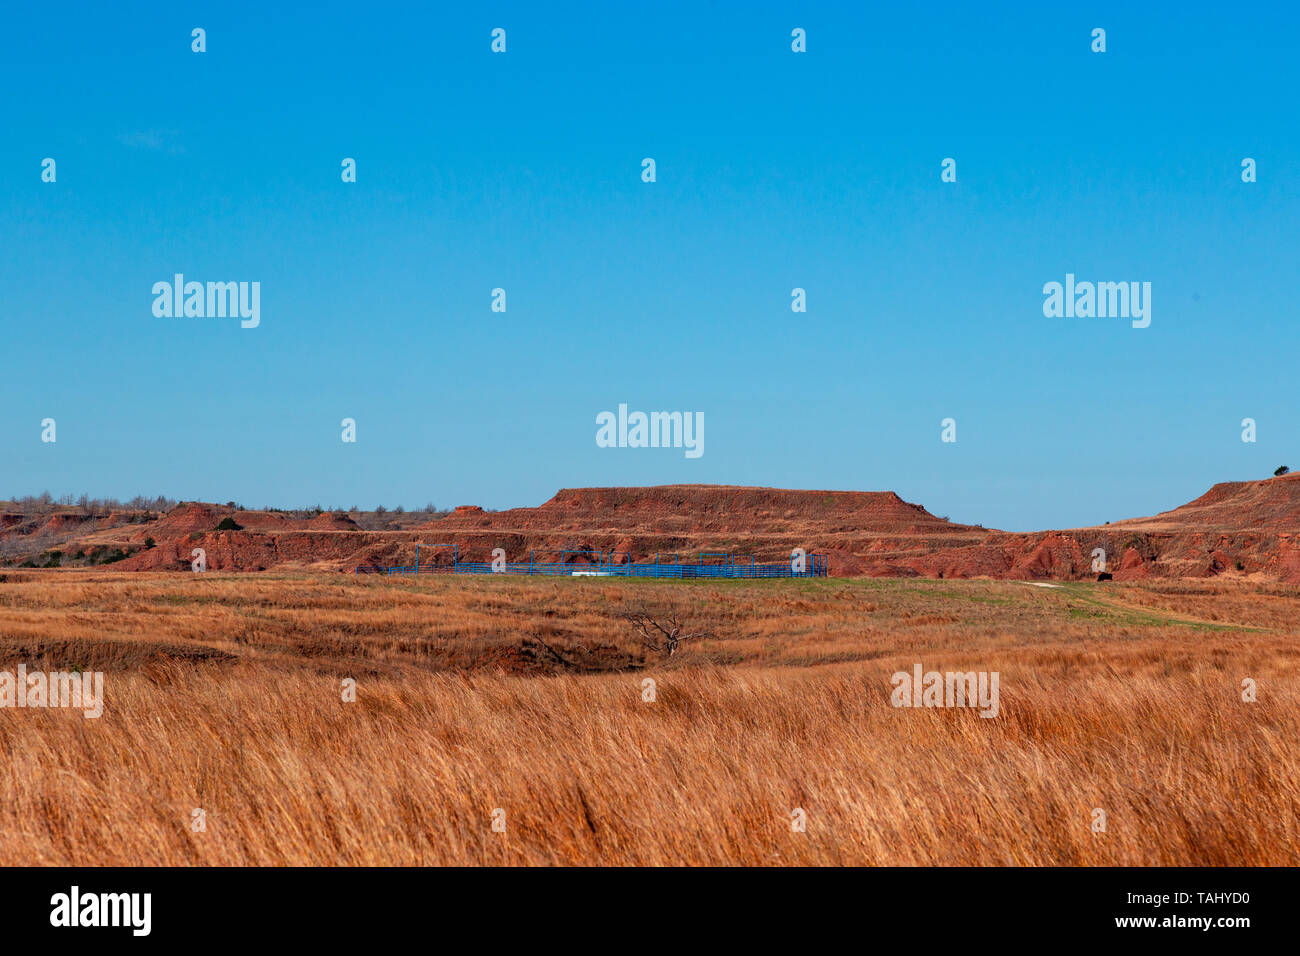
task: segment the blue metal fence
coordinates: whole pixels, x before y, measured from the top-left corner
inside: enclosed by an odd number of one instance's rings
[[[558,561],[537,560],[535,550],[530,552],[528,561],[492,562],[461,560],[457,544],[416,545],[416,564],[409,566],[362,565],[355,568],[354,573],[412,574],[431,573],[501,573],[539,575],[689,578],[760,578],[827,577],[827,556],[819,554],[806,554],[802,569],[796,570],[796,560],[760,563],[752,556],[738,556],[724,552],[701,552],[694,563],[682,561],[679,554],[671,554],[672,561],[665,561],[663,554],[657,553],[653,562],[635,563],[627,552],[561,549]],[[451,548],[451,563],[439,563],[429,558],[429,552]]]

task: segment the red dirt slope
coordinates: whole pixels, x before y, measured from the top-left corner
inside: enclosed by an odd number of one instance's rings
[[[514,509],[490,514],[464,505],[448,516],[427,525],[442,528],[507,527],[516,530],[582,530],[615,529],[656,534],[672,534],[710,532],[747,534],[781,532],[794,528],[824,532],[853,531],[912,533],[969,530],[936,517],[919,505],[907,503],[893,492],[853,492],[805,491],[714,485],[670,485],[653,487],[564,489],[539,507]]]
[[[1147,528],[1259,530],[1300,532],[1300,472],[1263,480],[1219,483],[1198,498],[1180,507],[1149,518],[1131,519],[1117,524]]]
[[[188,568],[194,548],[204,549],[211,570],[257,570],[292,567],[349,570],[360,564],[414,564],[416,544],[454,543],[463,559],[488,560],[494,548],[505,548],[509,560],[553,559],[561,549],[615,550],[640,561],[659,553],[729,552],[768,561],[784,560],[795,547],[828,555],[832,575],[1080,579],[1094,577],[1094,551],[1104,550],[1107,570],[1116,577],[1249,575],[1300,584],[1300,475],[1257,481],[1222,483],[1189,504],[1159,515],[1090,528],[1018,534],[953,524],[889,492],[805,491],[710,485],[675,485],[641,488],[564,489],[539,507],[493,512],[465,505],[450,514],[404,530],[362,531],[350,517],[330,514],[302,517],[200,504],[181,505],[164,516],[125,516],[124,524],[69,538],[61,547],[115,544],[131,553],[111,567],[124,570],[180,570]],[[15,525],[7,514],[0,524],[0,541],[46,529],[36,517]],[[451,553],[424,548],[421,561],[444,563]],[[241,530],[215,530],[225,516],[232,518]],[[58,521],[67,536],[77,535],[73,518]]]

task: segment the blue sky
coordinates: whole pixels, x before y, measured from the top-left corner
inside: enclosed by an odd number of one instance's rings
[[[317,4],[308,12],[267,12],[260,4],[133,3],[8,7],[0,37],[0,271],[6,352],[0,384],[0,497],[40,492],[240,501],[247,505],[537,505],[560,487],[691,482],[894,491],[942,516],[1016,530],[1091,524],[1173,508],[1220,480],[1265,477],[1279,464],[1300,465],[1295,274],[1300,257],[1300,109],[1296,102],[1300,13],[1291,5],[1095,5],[1048,11],[1034,5],[688,4],[487,4],[446,11],[427,4]],[[705,413],[705,455],[692,461],[679,449],[597,448],[595,415],[618,407]],[[261,326],[242,330],[237,319],[154,317],[151,285],[178,272],[193,280],[261,282]],[[1153,323],[1043,317],[1043,284],[1069,274],[1090,280],[1151,282]],[[808,53],[790,52],[792,28],[807,30]],[[940,182],[942,158],[957,159],[958,182]],[[807,289],[807,314],[791,313],[792,288]],[[1242,157],[1258,161],[1258,182],[1241,182]],[[507,53],[490,52],[492,28],[507,30]],[[357,183],[340,181],[342,158],[357,159]],[[1092,28],[1106,28],[1107,52],[1090,52]],[[957,443],[939,441],[943,418],[957,420]],[[207,53],[190,51],[192,28],[207,30]],[[357,420],[357,443],[340,441],[342,418]],[[1257,443],[1241,442],[1242,418],[1258,421]],[[507,312],[489,310],[494,287],[507,289]],[[57,182],[41,182],[42,158],[57,160]],[[45,417],[57,420],[57,443],[40,442]],[[656,159],[657,182],[641,182],[642,158]]]

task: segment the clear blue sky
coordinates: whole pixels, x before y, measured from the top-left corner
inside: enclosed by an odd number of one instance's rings
[[[249,3],[9,4],[0,29],[0,281],[5,329],[0,395],[0,494],[155,495],[273,505],[536,505],[563,486],[707,482],[896,492],[950,518],[1016,530],[1083,525],[1170,509],[1220,480],[1264,477],[1282,462],[1300,468],[1296,276],[1300,257],[1300,12],[1291,4],[1087,4],[770,4],[318,4],[294,14]],[[635,409],[703,411],[706,454],[691,461],[680,450],[597,448],[595,416],[623,402]],[[261,282],[261,327],[244,331],[236,319],[154,318],[151,285],[178,272],[197,280]],[[1152,323],[1044,317],[1042,285],[1070,272],[1082,279],[1152,282]],[[958,183],[940,183],[942,158],[957,159]],[[807,289],[808,313],[791,313],[791,288]],[[939,442],[942,418],[957,419],[957,443]],[[807,29],[808,53],[790,52],[792,28]],[[1240,441],[1242,418],[1258,420],[1258,443]],[[207,29],[207,53],[191,53],[191,28]],[[507,53],[489,51],[492,28],[507,29]],[[342,418],[357,419],[358,443],[340,441]],[[340,182],[342,158],[357,159],[358,182]],[[1090,52],[1092,28],[1107,29],[1107,53]],[[507,313],[490,312],[492,288],[507,289]],[[57,419],[57,443],[40,442],[43,418]],[[1258,183],[1240,181],[1245,156],[1258,161]],[[41,183],[42,158],[57,160],[57,183]],[[657,160],[657,183],[640,181],[645,156]]]

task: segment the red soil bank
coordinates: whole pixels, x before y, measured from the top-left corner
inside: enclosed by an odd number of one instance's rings
[[[1114,578],[1250,576],[1300,584],[1300,474],[1259,481],[1221,483],[1185,506],[1157,515],[1092,528],[1013,534],[951,523],[889,492],[839,492],[700,485],[676,485],[640,488],[563,489],[543,505],[494,513],[463,505],[444,517],[405,531],[362,531],[349,517],[326,513],[310,518],[187,503],[156,520],[126,524],[128,516],[99,516],[96,534],[61,545],[65,551],[123,534],[135,549],[152,537],[157,544],[109,567],[124,570],[187,569],[194,548],[204,548],[209,569],[242,571],[310,567],[349,570],[360,564],[414,564],[416,542],[457,544],[461,557],[486,561],[495,547],[505,548],[510,560],[527,560],[530,550],[551,561],[561,549],[615,550],[641,561],[660,553],[730,552],[769,561],[782,560],[795,547],[828,555],[831,575],[1033,579],[1091,579],[1094,548],[1103,548]],[[0,538],[32,532],[31,518],[0,515]],[[448,563],[451,551],[421,549],[421,562]],[[215,531],[227,515],[241,530]],[[76,522],[64,517],[59,523],[66,533]]]

